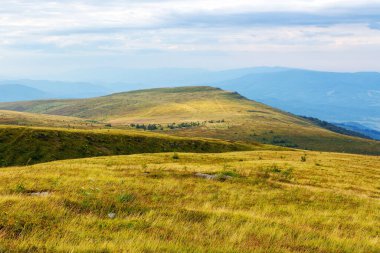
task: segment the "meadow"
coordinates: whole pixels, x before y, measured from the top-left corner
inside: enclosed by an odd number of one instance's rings
[[[0,169],[0,252],[250,252],[380,252],[380,157],[303,151],[250,151],[214,154],[174,153],[144,154],[59,161],[23,167],[10,167]],[[208,175],[212,179],[206,179],[201,175]]]

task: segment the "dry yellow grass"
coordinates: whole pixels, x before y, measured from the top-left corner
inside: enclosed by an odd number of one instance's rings
[[[61,161],[26,167],[4,168],[0,173],[0,252],[14,251],[37,252],[50,251],[73,252],[362,252],[380,252],[380,162],[378,157],[328,153],[293,151],[256,151],[218,154],[149,154]],[[208,180],[194,176],[198,172],[218,175],[216,180]],[[46,191],[47,196],[34,196]],[[113,219],[109,217],[110,212],[116,214]]]

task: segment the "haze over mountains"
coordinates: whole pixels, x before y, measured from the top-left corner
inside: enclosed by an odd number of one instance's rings
[[[299,115],[308,115],[320,118],[327,121],[338,122],[351,121],[358,122],[369,127],[380,129],[380,73],[335,73],[299,70],[287,70],[285,71],[276,71],[268,73],[256,73],[247,75],[239,78],[218,83],[214,85],[227,89],[234,89],[245,96]]]
[[[6,84],[0,85],[0,101],[5,102],[19,101],[26,100],[42,99],[47,97],[47,94],[41,90],[37,89],[27,86],[18,84],[14,84],[10,82],[10,84]]]
[[[348,73],[341,73],[314,71],[275,67],[261,67],[259,68],[249,68],[220,71],[211,71],[200,69],[143,69],[139,70],[113,69],[89,69],[67,73],[63,76],[56,77],[65,82],[20,80],[0,81],[0,101],[5,102],[10,101],[29,100],[53,98],[86,98],[133,90],[151,88],[196,85],[208,85],[238,92],[245,97],[270,105],[295,114],[316,117],[331,122],[342,123],[353,122],[369,129],[380,130],[380,73],[372,72]]]
[[[98,96],[108,94],[110,91],[106,88],[99,85],[92,84],[83,82],[64,82],[58,81],[36,80],[31,80],[23,79],[21,80],[0,80],[0,102],[6,102],[28,100],[44,99],[55,98],[84,98]]]

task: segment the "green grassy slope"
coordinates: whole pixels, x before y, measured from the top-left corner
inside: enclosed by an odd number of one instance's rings
[[[108,122],[117,127],[125,127],[132,123],[137,124],[161,123],[164,127],[168,123],[201,122],[200,126],[171,129],[164,128],[164,131],[175,135],[193,137],[209,137],[229,140],[250,141],[314,150],[332,151],[367,154],[380,154],[380,142],[337,134],[317,126],[306,120],[253,101],[248,100],[235,93],[209,87],[183,87],[176,88],[153,89],[115,94],[108,96],[90,99],[70,100],[38,101],[0,104],[0,108],[12,110],[71,116]]]
[[[175,151],[188,152],[220,152],[259,149],[270,149],[264,145],[248,145],[217,140],[173,137],[160,134],[146,133],[139,131],[111,130],[74,130],[47,128],[13,127],[8,126],[0,126],[0,166],[23,165],[64,159],[111,155],[163,152]]]
[[[267,252],[302,252],[331,253],[350,252],[357,253],[380,252],[379,228],[380,192],[380,165],[378,157],[328,153],[294,151],[290,152],[257,151],[216,154],[179,154],[178,159],[173,159],[173,154],[148,154],[114,157],[104,157],[49,163],[26,167],[0,169],[0,252]],[[195,176],[196,172],[218,175],[214,181]],[[230,175],[228,179],[222,180],[224,175]]]

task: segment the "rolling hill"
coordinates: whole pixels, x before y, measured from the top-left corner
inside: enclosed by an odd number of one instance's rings
[[[337,252],[348,252],[363,253],[380,251],[379,237],[380,181],[380,165],[378,157],[330,153],[295,151],[256,151],[215,154],[189,154],[179,153],[175,160],[172,154],[148,154],[61,161],[25,167],[4,168],[0,170],[0,252],[127,252],[162,252]]]
[[[142,153],[169,152],[218,152],[237,151],[259,149],[268,149],[271,147],[264,145],[247,145],[240,143],[234,143],[220,140],[174,137],[161,134],[137,131],[115,130],[87,130],[32,127],[6,126],[0,126],[0,166],[25,165],[58,160],[99,156],[103,156]]]
[[[379,157],[289,149],[299,148],[380,155],[380,142],[332,132],[324,127],[339,131],[343,130],[316,119],[299,117],[247,99],[237,93],[210,87],[182,87],[134,91],[87,99],[52,100],[0,103],[0,121],[0,135],[0,167],[14,166],[0,171],[0,252],[124,252],[187,252],[379,252],[378,211],[380,207]],[[11,126],[15,124],[28,126]]]
[[[158,69],[139,69],[111,68],[83,69],[55,77],[56,79],[69,81],[26,80],[0,80],[0,84],[10,84],[15,83],[37,89],[47,94],[43,96],[29,98],[13,99],[8,95],[4,101],[29,100],[51,98],[86,98],[131,90],[164,87],[206,85],[236,91],[246,97],[295,114],[318,118],[333,123],[351,122],[358,123],[375,130],[380,130],[380,118],[379,95],[380,73],[372,72],[344,73],[316,71],[278,67],[256,67],[254,68],[231,69],[220,71],[213,71],[201,69],[164,68]]]
[[[372,72],[366,72],[350,73],[315,71],[280,67],[256,67],[252,68],[230,69],[219,71],[213,71],[201,69],[164,68],[158,69],[139,69],[113,68],[81,69],[70,73],[66,73],[59,78],[63,79],[88,81],[98,83],[105,86],[110,90],[114,92],[129,91],[135,89],[144,89],[162,87],[206,85],[236,91],[246,97],[298,115],[305,115],[331,122],[346,122],[353,121],[364,125],[369,128],[380,130],[380,111],[379,107],[380,73]]]
[[[13,110],[27,112],[76,117],[107,122],[116,127],[136,126],[143,124],[159,124],[156,131],[160,131],[175,135],[191,137],[207,137],[238,141],[257,142],[304,149],[369,154],[380,154],[380,142],[338,134],[322,128],[309,121],[293,115],[247,99],[236,93],[210,87],[182,87],[178,88],[167,88],[135,91],[115,94],[102,97],[87,99],[36,101],[9,103],[0,103],[0,109]]]

